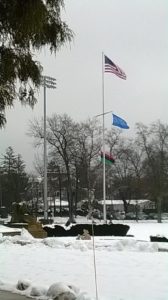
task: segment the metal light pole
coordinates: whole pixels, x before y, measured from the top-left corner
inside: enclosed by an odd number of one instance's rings
[[[2,172],[1,174],[1,167],[0,170],[0,207],[4,206],[2,204],[2,189],[1,176]]]
[[[47,149],[46,132],[46,89],[49,88],[55,89],[56,87],[56,79],[51,77],[46,76],[42,76],[42,83],[41,83],[44,88],[44,220],[47,220],[48,218],[48,210],[47,193]]]

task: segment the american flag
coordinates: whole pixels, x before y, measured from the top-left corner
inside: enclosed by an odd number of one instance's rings
[[[116,65],[106,56],[105,57],[105,72],[112,73],[113,73],[119,77],[125,80],[126,80],[126,73],[125,75],[124,71],[120,70],[122,69],[120,68]]]

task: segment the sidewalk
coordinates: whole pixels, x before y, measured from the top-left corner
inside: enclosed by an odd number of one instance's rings
[[[5,291],[1,291],[0,289],[0,300],[26,300],[31,299],[33,298],[28,298],[28,297],[13,293],[12,293]]]

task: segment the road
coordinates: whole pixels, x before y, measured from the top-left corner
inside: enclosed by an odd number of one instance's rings
[[[17,294],[4,291],[1,291],[0,289],[0,300],[27,300],[31,298],[28,298],[28,297]]]

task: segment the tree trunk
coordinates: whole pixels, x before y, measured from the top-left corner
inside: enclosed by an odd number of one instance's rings
[[[161,223],[162,222],[161,215],[161,211],[162,197],[160,196],[158,196],[157,201],[157,217],[158,223]]]
[[[59,170],[59,188],[60,202],[60,217],[62,213],[62,179],[60,169]]]
[[[128,205],[127,200],[123,199],[122,198],[124,206],[124,210],[125,214],[128,213]]]
[[[67,176],[68,184],[67,182],[68,188],[67,187],[68,192],[68,196],[69,210],[69,218],[68,222],[70,223],[74,223],[75,222],[73,214],[73,202],[74,200],[72,188],[70,174],[68,166],[67,168]]]

